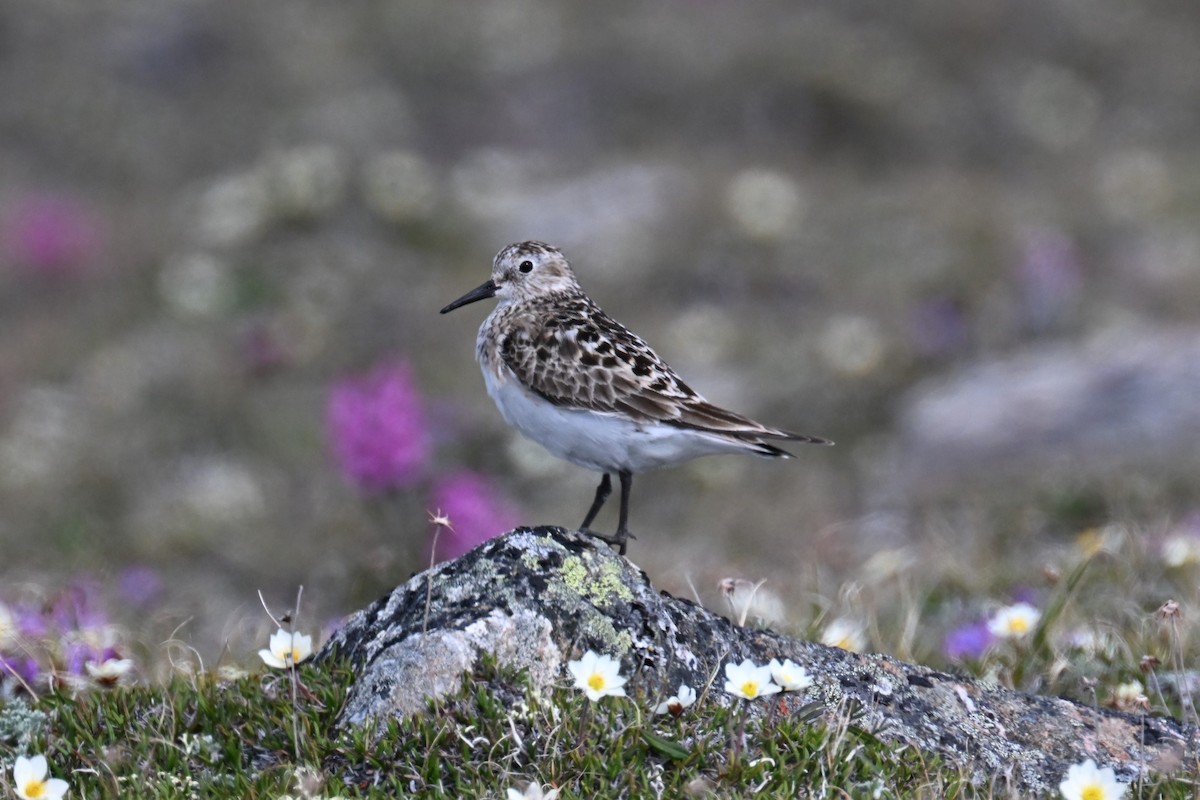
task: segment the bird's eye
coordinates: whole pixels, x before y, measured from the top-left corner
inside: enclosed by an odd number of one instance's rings
[[[533,269],[533,263],[529,260],[524,260],[519,266],[519,271],[523,273],[530,273]]]

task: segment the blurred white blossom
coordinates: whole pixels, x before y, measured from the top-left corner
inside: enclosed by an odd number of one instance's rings
[[[365,202],[374,213],[391,222],[402,222],[425,218],[432,214],[440,199],[438,179],[428,161],[414,153],[402,151],[380,153],[367,161],[362,170],[361,177]]]
[[[247,242],[264,228],[269,218],[269,196],[263,173],[257,169],[218,178],[203,190],[187,221],[189,229],[194,230],[200,243],[211,246],[235,246]]]
[[[1029,603],[1021,602],[1000,609],[991,618],[988,623],[989,630],[998,638],[1022,638],[1032,634],[1041,616],[1041,612]]]
[[[860,623],[846,618],[840,618],[834,620],[825,626],[820,636],[820,642],[828,646],[836,647],[853,652],[861,652],[866,648],[867,642],[866,635]]]
[[[22,489],[49,481],[62,481],[62,472],[76,465],[79,452],[87,440],[87,422],[84,404],[71,390],[48,385],[33,385],[21,391],[15,398],[11,424],[0,438],[0,481],[9,488]]]
[[[865,317],[848,314],[840,314],[829,319],[820,333],[817,345],[822,358],[833,370],[846,376],[863,376],[871,373],[881,365],[886,351],[884,339],[876,323]]]
[[[765,239],[779,239],[796,230],[802,222],[806,205],[806,199],[797,183],[781,172],[758,168],[751,168],[739,172],[731,181],[726,191],[726,208],[736,225],[749,237]]]
[[[755,582],[744,579],[732,578],[724,578],[718,583],[718,587],[729,606],[731,619],[739,625],[744,625],[749,621],[754,621],[760,624],[767,625],[781,622],[786,618],[783,602],[776,593],[764,587],[762,581]]]
[[[228,310],[233,300],[234,289],[228,265],[220,258],[206,252],[193,252],[174,256],[169,259],[158,275],[158,291],[170,307],[183,317],[213,318]]]
[[[348,181],[348,171],[345,159],[337,149],[328,145],[309,145],[290,149],[273,154],[266,161],[266,186],[273,216],[285,219],[309,219],[321,216],[340,204],[345,197]]]

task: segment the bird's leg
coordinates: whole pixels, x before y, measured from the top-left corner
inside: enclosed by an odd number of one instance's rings
[[[580,527],[581,531],[587,531],[591,524],[611,493],[611,481],[609,473],[604,473],[600,483],[596,490],[594,500],[583,521]]]
[[[625,556],[627,539],[631,537],[627,527],[629,499],[632,481],[632,473],[628,470],[620,470],[619,477],[621,490],[619,520],[615,538],[619,554]]]
[[[589,534],[609,544],[617,547],[620,555],[626,554],[627,540],[634,537],[628,532],[627,526],[629,498],[632,480],[632,473],[627,470],[620,470],[618,474],[621,487],[621,501],[618,528],[614,535],[608,536],[590,531],[588,527],[591,523],[611,493],[611,478],[609,473],[604,473],[601,483],[597,488],[594,501],[581,526],[581,531]]]

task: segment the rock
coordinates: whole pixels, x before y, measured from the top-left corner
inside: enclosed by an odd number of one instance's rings
[[[1060,467],[1072,474],[1101,472],[1145,464],[1191,476],[1197,465],[1194,445],[1200,428],[1200,329],[1183,327],[1106,333],[1083,343],[1052,343],[1015,355],[963,368],[960,372],[918,384],[900,402],[901,464],[896,472],[905,476],[906,492],[957,483],[976,475],[992,481],[998,471],[1045,481],[1045,470]]]
[[[1171,720],[1095,708],[1065,699],[1028,695],[880,655],[864,655],[739,626],[688,601],[656,591],[642,571],[590,536],[554,527],[520,528],[421,574],[350,618],[321,651],[317,660],[345,659],[358,675],[339,724],[358,725],[426,711],[426,698],[458,690],[462,675],[487,654],[504,667],[526,670],[534,688],[564,681],[566,661],[590,649],[620,658],[624,675],[648,697],[664,697],[682,682],[706,687],[727,661],[793,659],[815,678],[807,697],[819,700],[830,723],[857,709],[857,723],[881,738],[904,742],[965,768],[977,784],[1009,784],[1025,793],[1042,793],[1058,785],[1070,765],[1090,758],[1115,769],[1123,781],[1197,760],[1200,731]],[[705,702],[731,703],[733,699],[714,687]],[[751,707],[761,714],[768,704],[755,702]]]

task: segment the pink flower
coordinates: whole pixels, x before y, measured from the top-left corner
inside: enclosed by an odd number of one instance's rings
[[[335,385],[331,393],[327,410],[327,425],[333,455],[345,477],[365,491],[382,491],[410,486],[420,479],[429,456],[431,444],[419,396],[406,363],[397,362],[380,366],[367,374],[348,378]]]
[[[457,558],[483,542],[509,530],[517,525],[517,512],[510,504],[504,501],[483,477],[468,471],[460,471],[438,481],[433,488],[434,506],[450,521],[450,529],[442,528],[437,535],[435,555],[438,561]]]
[[[1,233],[8,256],[18,265],[30,272],[52,277],[77,274],[91,267],[101,242],[100,228],[93,213],[78,201],[69,197],[48,194],[28,196],[17,201],[7,210]]]

